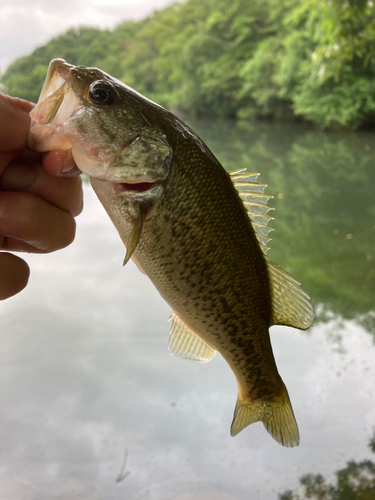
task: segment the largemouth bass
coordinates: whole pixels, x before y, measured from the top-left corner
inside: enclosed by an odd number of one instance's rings
[[[169,351],[177,357],[200,362],[207,362],[219,351],[231,368],[238,382],[238,395],[231,430],[233,436],[253,422],[261,421],[276,441],[285,446],[299,445],[299,433],[287,390],[277,370],[269,335],[270,325],[286,325],[305,330],[313,323],[314,311],[308,295],[294,278],[265,256],[269,221],[267,201],[271,197],[263,194],[264,186],[256,182],[257,174],[248,174],[240,170],[228,174],[201,139],[175,116],[119,81],[97,69],[71,65],[60,59],[52,60],[37,106],[31,113],[32,121],[29,144],[32,149],[42,152],[57,148],[70,149],[80,170],[90,176],[92,186],[115,226],[126,247],[125,263],[131,258],[152,281],[162,296],[172,308]]]

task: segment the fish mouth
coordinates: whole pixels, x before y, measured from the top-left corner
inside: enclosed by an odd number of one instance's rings
[[[90,97],[92,85],[97,82],[103,82],[112,88],[117,97],[117,91],[109,76],[97,69],[70,65],[60,58],[51,61],[45,83],[37,104],[30,114],[32,120],[28,140],[28,147],[32,150],[40,153],[55,149],[62,150],[72,150],[73,157],[80,171],[93,179],[107,183],[105,189],[114,194],[121,194],[128,197],[135,196],[149,198],[161,193],[158,187],[165,179],[169,172],[171,149],[163,133],[150,126],[140,112],[130,106],[130,110],[124,100],[119,98],[115,103],[117,107],[125,106],[118,113],[110,109],[95,106]],[[117,126],[109,127],[108,121],[124,119],[124,134]]]
[[[79,106],[80,103],[78,98],[74,93],[70,84],[70,73],[73,66],[60,59],[55,59],[50,65],[46,80],[42,90],[36,107],[31,111],[30,115],[32,120],[31,127],[28,139],[28,145],[33,151],[44,152],[53,149],[69,149],[71,146],[71,141],[60,134],[60,129],[65,121],[80,113]]]
[[[39,102],[44,102],[48,99],[55,95],[55,98],[58,102],[58,98],[65,92],[64,85],[70,77],[70,70],[75,67],[67,63],[62,59],[56,59],[51,62],[46,79],[45,83],[42,90],[39,98]],[[46,121],[49,122],[48,118]]]

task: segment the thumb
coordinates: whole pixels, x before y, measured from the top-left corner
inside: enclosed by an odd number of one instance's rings
[[[27,284],[30,271],[27,263],[20,258],[12,254],[5,252],[0,252],[0,274],[1,278],[0,285],[0,300],[6,299],[20,292]]]

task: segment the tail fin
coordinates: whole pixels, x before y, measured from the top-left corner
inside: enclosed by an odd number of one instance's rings
[[[298,446],[299,442],[299,432],[286,388],[284,395],[273,402],[253,402],[242,399],[239,393],[238,397],[231,429],[231,435],[234,436],[250,424],[258,421],[262,421],[264,426],[274,439],[282,445],[288,447]]]

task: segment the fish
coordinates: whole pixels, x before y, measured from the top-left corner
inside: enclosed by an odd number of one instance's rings
[[[310,297],[297,280],[267,257],[269,210],[267,203],[271,196],[264,193],[265,185],[257,182],[257,174],[249,174],[243,169],[227,172],[202,140],[186,125],[170,112],[99,69],[69,64],[62,59],[53,59],[37,104],[31,113],[31,125],[28,142],[30,148],[41,153],[54,149],[71,149],[78,168],[89,177],[93,188],[117,230],[126,248],[124,264],[131,258],[142,272],[148,276],[172,310],[168,349],[173,356],[190,361],[208,362],[218,351],[231,368],[239,386],[230,435],[235,436],[250,424],[260,421],[272,437],[283,446],[292,447],[300,444],[299,432],[287,389],[278,371],[271,346],[269,328],[273,325],[285,325],[304,330],[313,324],[314,310]]]

